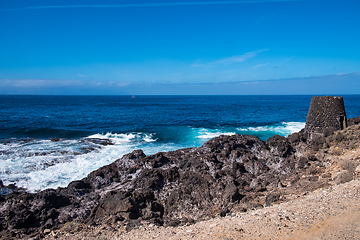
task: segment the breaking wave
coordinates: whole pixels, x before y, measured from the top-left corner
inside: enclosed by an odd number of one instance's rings
[[[78,139],[63,139],[59,138],[45,139],[13,139],[0,143],[0,179],[6,184],[16,183],[17,186],[27,188],[29,191],[34,192],[48,188],[65,187],[72,181],[86,177],[90,172],[110,163],[120,158],[125,154],[129,153],[136,149],[142,149],[147,156],[158,152],[171,151],[188,147],[196,147],[200,146],[209,139],[222,135],[244,134],[258,136],[262,141],[276,134],[286,136],[303,128],[306,123],[298,122],[286,122],[264,126],[242,128],[230,127],[223,127],[214,129],[204,128],[181,127],[163,130],[163,132],[151,133],[101,133],[93,134],[87,137]]]

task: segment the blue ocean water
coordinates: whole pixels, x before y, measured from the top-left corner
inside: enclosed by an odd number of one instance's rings
[[[135,149],[143,149],[146,154],[153,154],[160,151],[169,151],[187,147],[201,146],[205,141],[222,134],[243,134],[254,135],[264,140],[276,134],[286,136],[303,128],[311,100],[311,96],[137,96],[133,98],[129,96],[24,96],[0,95],[0,179],[6,184],[14,183],[18,186],[34,191],[65,186],[71,181],[85,177],[89,172],[112,162]],[[348,95],[344,98],[348,119],[360,115],[360,95]],[[95,139],[107,140],[113,144],[108,145]]]

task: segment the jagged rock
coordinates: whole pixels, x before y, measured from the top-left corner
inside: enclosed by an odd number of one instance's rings
[[[274,193],[266,195],[265,204],[265,206],[271,206],[272,203],[278,201],[280,198],[281,194],[279,193]]]
[[[352,180],[352,173],[350,171],[346,170],[343,170],[339,172],[335,179],[334,179],[337,184],[344,183],[349,181]]]
[[[356,174],[360,174],[360,165],[359,165],[355,168],[354,173]]]
[[[292,153],[293,149],[290,143],[287,138],[286,138],[282,136],[276,135],[274,136],[269,138],[266,143],[270,146],[271,152],[276,155],[282,157],[286,157],[290,155]]]
[[[306,142],[306,136],[304,132],[304,130],[303,128],[300,132],[296,132],[288,136],[288,141],[292,144],[297,144],[302,142]]]
[[[126,219],[137,219],[139,215],[138,216],[139,208],[139,204],[133,199],[129,193],[125,193],[120,191],[121,192],[108,192],[96,207],[95,207],[90,216],[90,220],[102,220],[104,219],[109,220],[109,218],[114,218],[113,222]]]
[[[359,125],[360,125],[360,116],[355,117],[357,118],[348,119],[347,122],[348,126]]]

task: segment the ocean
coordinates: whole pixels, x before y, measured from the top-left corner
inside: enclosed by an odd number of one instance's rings
[[[44,96],[0,95],[0,178],[4,184],[14,184],[34,192],[49,188],[65,187],[72,181],[86,177],[90,172],[114,161],[136,149],[141,149],[148,155],[163,151],[171,151],[183,148],[198,147],[208,140],[222,134],[239,134],[254,135],[265,141],[276,134],[284,136],[299,131],[304,127],[312,96],[134,96],[65,96]],[[360,115],[360,95],[345,95],[344,100],[348,118],[352,118]]]

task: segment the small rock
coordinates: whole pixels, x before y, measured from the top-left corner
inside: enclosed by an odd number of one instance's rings
[[[347,170],[343,170],[341,171],[340,171],[338,175],[334,178],[336,184],[339,184],[347,182],[351,180],[352,180],[352,174]]]
[[[45,229],[44,232],[44,234],[48,234],[52,231],[49,229]]]
[[[245,232],[244,229],[235,227],[235,230],[239,232]]]
[[[360,165],[358,165],[355,170],[356,175],[357,174],[360,173]]]
[[[271,206],[272,203],[278,201],[280,198],[280,194],[278,193],[274,193],[266,195],[265,204],[265,206]]]
[[[48,229],[49,228],[53,227],[53,221],[50,217],[46,222],[44,226],[44,227]]]
[[[224,209],[222,210],[221,210],[219,214],[220,214],[221,217],[225,217],[228,212],[229,214],[229,209]]]

